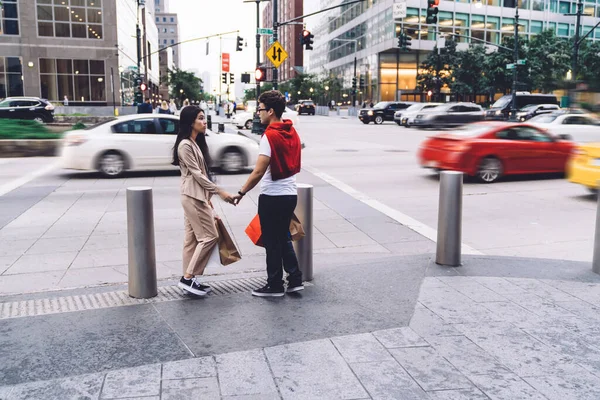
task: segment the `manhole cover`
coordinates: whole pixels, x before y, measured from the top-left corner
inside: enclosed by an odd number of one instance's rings
[[[339,149],[335,151],[339,152],[358,152],[358,150],[352,149]]]

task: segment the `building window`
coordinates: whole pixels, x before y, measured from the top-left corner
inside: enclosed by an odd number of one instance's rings
[[[564,37],[569,36],[569,25],[565,23],[559,23],[558,26],[557,34],[558,36],[562,36]]]
[[[171,39],[171,44],[175,44],[175,40],[173,39]]]
[[[165,17],[163,17],[163,22],[167,22],[167,18]]]
[[[53,101],[62,101],[66,95],[69,100],[85,102],[86,101],[106,101],[105,84],[105,66],[103,60],[82,60],[60,59],[40,59],[40,77],[41,97]]]
[[[16,0],[5,0],[0,3],[0,35],[19,35],[18,5],[17,6]]]
[[[543,28],[543,22],[541,21],[533,21],[532,19],[530,27],[530,32],[533,34],[538,34],[542,32]]]
[[[562,1],[560,1],[559,6],[559,13],[563,14],[570,13],[570,8],[571,8],[570,4],[571,4],[570,2]]]
[[[167,44],[167,39],[164,39],[163,43],[166,44]]]
[[[3,98],[11,96],[23,96],[22,63],[21,59],[18,57],[0,57],[0,98]]]
[[[156,22],[159,22],[159,17],[154,18],[156,19]]]
[[[163,28],[163,33],[167,33],[167,28]]]
[[[60,1],[55,1],[53,6],[50,0],[37,0],[37,13],[38,35],[48,37],[102,39],[103,34],[101,0],[68,0]]]
[[[171,17],[170,20],[171,23],[174,23],[174,17]]]
[[[170,33],[173,33],[171,34],[175,33],[175,29],[174,28],[170,28]]]

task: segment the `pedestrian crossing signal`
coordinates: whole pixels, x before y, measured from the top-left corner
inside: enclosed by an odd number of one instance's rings
[[[262,82],[266,80],[266,68],[264,67],[257,67],[255,71],[255,78],[256,82]]]
[[[437,15],[439,11],[438,8],[439,4],[439,0],[428,0],[428,6],[427,10],[426,23],[429,24],[436,24],[438,20]]]

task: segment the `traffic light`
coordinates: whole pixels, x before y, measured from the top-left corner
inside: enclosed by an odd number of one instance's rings
[[[355,89],[356,89],[357,80],[356,77],[353,77],[352,80],[352,88]]]
[[[234,83],[234,75],[235,74],[231,73],[229,75],[229,83],[232,84]]]
[[[239,36],[237,38],[236,51],[242,51],[243,43],[243,38]]]
[[[404,37],[404,50],[408,51],[409,50],[411,49],[412,43],[412,37],[407,34],[405,34]]]
[[[255,71],[255,78],[256,82],[262,82],[266,80],[266,67],[257,67]]]
[[[306,50],[313,50],[314,36],[310,31],[306,30],[305,29],[302,33],[302,37],[301,42],[305,47]]]
[[[365,85],[365,80],[361,75],[360,80],[360,87],[364,87]]]
[[[241,82],[244,83],[250,83],[250,74],[248,73],[244,73],[242,74],[241,75]]]
[[[397,37],[397,47],[401,49],[403,47],[404,39],[404,34],[401,32],[400,32]]]
[[[147,86],[146,84],[142,82],[139,87],[142,92],[146,91],[147,90]]]
[[[436,24],[438,20],[437,16],[438,12],[439,0],[427,0],[428,7],[427,10],[426,23],[429,24]]]
[[[227,84],[227,73],[222,73],[222,82],[223,84]]]
[[[137,75],[136,75],[134,79],[134,87],[138,87],[139,88],[142,83],[142,79],[141,76]]]

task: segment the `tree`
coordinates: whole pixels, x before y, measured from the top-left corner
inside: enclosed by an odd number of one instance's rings
[[[173,70],[168,70],[168,82],[170,89],[170,98],[183,100],[184,98],[193,101],[203,100],[204,96],[202,92],[202,80],[194,75],[193,73],[181,70],[177,68]]]
[[[545,92],[550,92],[558,88],[564,80],[570,65],[571,56],[569,42],[556,36],[554,31],[546,30],[537,35],[533,36],[528,47],[528,59],[529,71],[531,75],[532,85],[533,89]]]
[[[486,75],[488,78],[488,90],[490,97],[499,92],[505,94],[509,93],[512,89],[513,83],[513,71],[506,68],[506,64],[511,64],[515,62],[513,53],[514,43],[514,38],[509,36],[503,38],[502,46],[506,47],[507,49],[500,48],[496,51],[491,53],[486,56],[485,65],[487,71]],[[531,79],[527,67],[518,67],[518,81],[517,90],[528,90],[531,86]],[[518,53],[519,59],[527,59],[527,42],[520,36],[519,41]]]
[[[578,65],[578,80],[579,80],[588,84],[590,89],[595,90],[600,90],[600,42],[593,42],[590,40],[583,40],[580,46]]]
[[[478,45],[471,44],[467,50],[463,51],[457,52],[456,58],[457,62],[452,73],[453,78],[450,87],[452,92],[458,95],[473,95],[474,98],[477,93],[486,93],[489,86],[487,77],[485,73],[486,48],[482,45]]]
[[[446,86],[450,86],[452,79],[452,72],[457,63],[457,53],[456,49],[457,45],[455,41],[451,39],[446,39],[445,47],[440,49],[439,56],[437,45],[427,57],[425,61],[420,65],[420,71],[417,76],[417,88],[424,92],[430,90],[437,94],[437,89]],[[438,67],[439,69],[439,77],[438,74]]]

